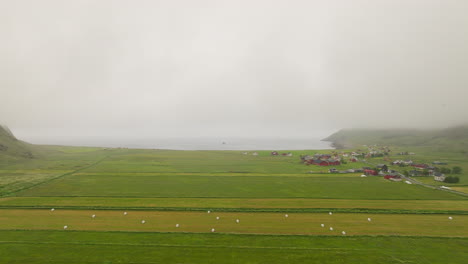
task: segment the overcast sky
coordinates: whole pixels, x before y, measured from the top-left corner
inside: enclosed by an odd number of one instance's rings
[[[468,0],[324,0],[320,1],[200,0],[133,1],[113,0],[40,0],[0,0],[0,120],[23,138],[66,136],[162,137],[223,136],[302,136],[322,134],[345,127],[442,127],[468,122]]]

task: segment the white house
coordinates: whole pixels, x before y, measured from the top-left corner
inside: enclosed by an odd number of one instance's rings
[[[446,177],[445,175],[441,173],[435,172],[434,175],[434,179],[435,181],[439,181],[443,182],[444,181]]]

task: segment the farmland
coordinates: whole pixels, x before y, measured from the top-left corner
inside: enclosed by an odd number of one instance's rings
[[[17,159],[0,167],[0,257],[11,263],[153,263],[157,262],[174,263],[186,262],[195,263],[393,263],[401,262],[432,263],[443,260],[448,263],[462,263],[467,256],[466,247],[468,240],[468,200],[466,196],[420,186],[385,180],[381,177],[360,177],[360,173],[329,174],[326,167],[303,165],[299,159],[299,155],[325,151],[291,151],[294,157],[274,156],[265,151],[259,151],[259,156],[245,155],[235,151],[184,151],[86,148],[44,146],[40,155],[33,159]],[[366,166],[367,163],[356,162],[337,166],[341,170]],[[448,160],[465,168],[464,160],[447,154]],[[435,159],[428,154],[420,160]],[[382,162],[378,157],[373,162]]]
[[[2,209],[0,220],[0,229],[14,230],[23,229],[48,230],[61,230],[66,225],[68,230],[105,231],[181,232],[193,232],[198,233],[209,232],[213,227],[216,232],[227,233],[282,234],[311,235],[342,235],[341,231],[345,231],[347,235],[385,235],[457,237],[468,237],[468,229],[464,228],[468,223],[468,215],[451,215],[452,221],[445,215],[433,214],[429,215],[413,214],[360,214],[347,213],[343,214],[315,213],[292,213],[288,214],[276,213],[252,213],[230,212],[167,212],[133,211],[125,215],[123,211],[73,210],[46,210]],[[239,224],[235,221],[239,219]]]
[[[467,256],[466,250],[468,240],[463,238],[416,237],[386,236],[369,237],[365,236],[343,237],[255,235],[223,234],[195,234],[173,233],[134,232],[39,231],[1,231],[0,255],[6,263],[194,263],[367,263],[400,263],[404,261],[412,263],[463,263]],[[451,251],[450,256],[440,253]]]
[[[235,198],[244,197],[267,198],[306,198],[381,199],[459,199],[458,195],[428,189],[420,186],[410,186],[400,183],[389,182],[381,178],[339,177],[329,176],[323,177],[253,176],[193,176],[177,175],[155,176],[103,176],[96,175],[70,175],[19,193],[18,196],[95,196],[100,197],[104,196],[113,197],[216,197]]]

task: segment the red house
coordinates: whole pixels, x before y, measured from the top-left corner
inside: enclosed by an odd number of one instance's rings
[[[314,164],[312,165],[327,166],[333,166],[340,165],[340,161],[328,160],[309,160],[305,162],[307,165]]]
[[[329,166],[330,165],[328,161],[323,161],[321,160],[316,163],[314,164],[321,166]]]
[[[415,164],[411,165],[411,166],[423,169],[425,169],[429,167],[429,165],[425,164]]]
[[[369,169],[365,169],[364,172],[366,175],[378,175],[378,172],[374,170]]]

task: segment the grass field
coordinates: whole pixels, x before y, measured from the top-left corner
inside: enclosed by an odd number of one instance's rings
[[[129,232],[45,231],[0,231],[0,255],[5,263],[162,263],[332,263],[370,263],[419,263],[423,264],[442,263],[464,263],[468,256],[466,250],[468,239],[464,238],[400,237],[391,236],[381,237],[343,237],[244,235],[220,234],[201,234]]]
[[[313,177],[292,177],[276,176],[272,177],[264,176],[191,176],[181,175],[159,176],[119,176],[97,175],[71,175],[21,192],[17,196],[86,196],[109,197],[216,197],[237,198],[241,197],[270,198],[328,198],[363,199],[461,199],[458,195],[413,185],[408,185],[401,182],[390,182],[380,177],[354,178],[333,176]]]
[[[141,198],[91,197],[8,197],[4,198],[0,198],[0,207],[45,207],[78,208],[83,207],[128,209],[135,208],[145,209],[154,208],[186,208],[191,209],[204,208],[208,209],[212,208],[263,209],[273,209],[277,208],[286,209],[319,209],[323,208],[342,209],[351,209],[355,208],[368,209],[411,210],[437,210],[462,211],[468,209],[468,200],[367,200],[345,199],[306,199],[298,198],[294,199],[262,198],[253,199],[243,198]]]
[[[53,147],[43,151],[34,159],[14,159],[0,161],[0,263],[93,263],[464,263],[468,256],[468,199],[464,196],[401,182],[393,182],[377,177],[360,178],[358,174],[329,174],[326,167],[302,165],[299,161],[299,155],[326,151],[293,151],[294,157],[271,157],[267,151],[260,151],[258,156],[244,155],[235,151],[185,151]],[[468,169],[468,162],[454,154],[439,154],[418,150],[414,160],[428,161],[443,160]],[[336,167],[341,170],[366,166],[366,163],[350,163]],[[452,186],[463,191],[463,183]],[[374,159],[370,162],[381,163],[382,159]],[[328,216],[328,210],[335,213]]]
[[[314,213],[302,214],[290,213],[287,217],[280,213],[260,213],[198,212],[166,212],[132,211],[125,216],[122,211],[57,210],[53,212],[49,210],[37,210],[3,209],[0,213],[0,229],[16,230],[21,229],[32,229],[61,230],[66,224],[69,230],[120,231],[175,232],[209,232],[213,227],[217,232],[228,233],[283,234],[332,235],[341,235],[341,231],[346,231],[347,235],[386,235],[460,237],[468,237],[468,229],[464,228],[468,223],[468,215],[450,215],[454,218],[450,221],[446,215],[396,214],[342,214]],[[236,223],[236,219],[240,219],[240,223]],[[97,218],[92,218],[93,213]],[[144,225],[140,222],[144,220]],[[321,227],[322,223],[326,227]],[[372,219],[369,223],[368,218]],[[333,231],[329,230],[331,226]]]

